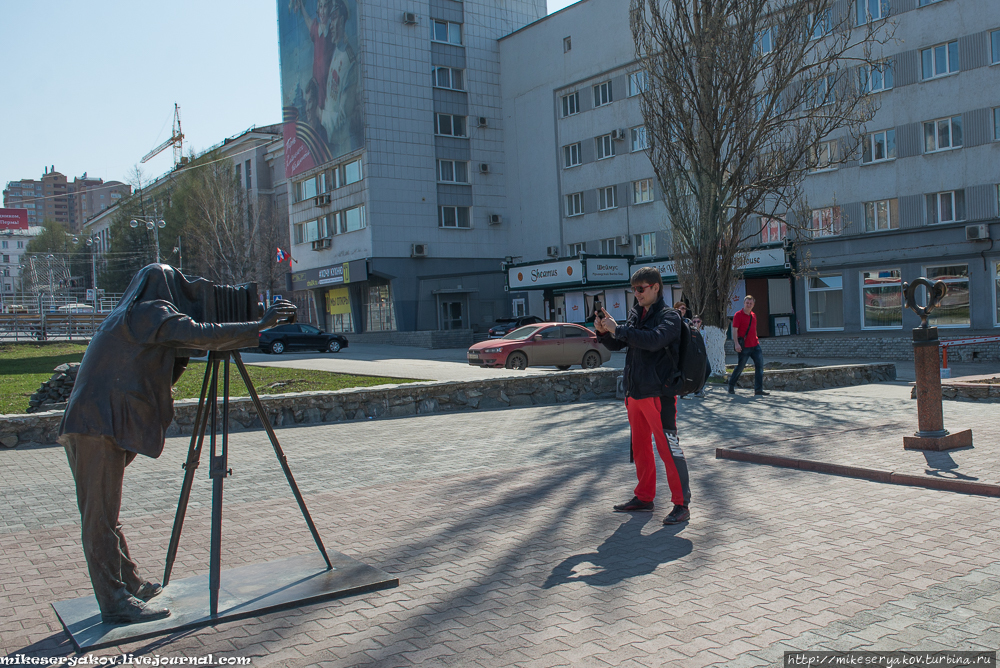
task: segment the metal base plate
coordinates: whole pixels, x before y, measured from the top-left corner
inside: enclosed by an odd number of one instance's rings
[[[246,566],[222,572],[217,616],[210,615],[208,574],[173,581],[152,601],[157,605],[171,610],[171,617],[141,624],[115,625],[102,623],[96,597],[90,596],[54,603],[53,608],[78,651],[94,649],[166,634],[186,629],[260,615],[272,611],[398,586],[399,580],[376,568],[364,564],[337,552],[328,551],[334,569],[328,570],[320,552],[272,562]]]
[[[904,449],[911,450],[919,450],[942,451],[973,446],[972,431],[967,429],[960,432],[948,434],[941,437],[924,437],[916,436],[903,438],[904,445]]]

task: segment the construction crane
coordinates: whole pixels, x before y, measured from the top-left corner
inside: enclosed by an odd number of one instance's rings
[[[145,163],[163,151],[169,146],[173,146],[173,154],[174,168],[176,168],[186,161],[183,156],[183,140],[184,136],[181,129],[180,113],[178,104],[175,103],[174,117],[171,136],[160,145],[152,150],[145,156],[141,159],[141,163]]]

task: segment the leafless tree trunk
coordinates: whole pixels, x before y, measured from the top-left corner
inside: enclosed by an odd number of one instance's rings
[[[877,97],[865,92],[873,67],[878,75],[887,65],[879,60],[880,48],[891,36],[892,26],[883,18],[858,24],[852,0],[630,0],[630,16],[637,57],[645,77],[640,103],[646,126],[650,158],[666,204],[674,265],[694,312],[702,314],[705,325],[726,328],[729,299],[741,274],[737,268],[747,242],[760,232],[762,219],[785,216],[790,227],[807,223],[793,213],[807,208],[800,185],[810,169],[844,161],[858,149],[862,127],[877,111]]]

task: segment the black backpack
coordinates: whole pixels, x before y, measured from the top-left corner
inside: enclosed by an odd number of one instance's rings
[[[677,355],[676,359],[672,359],[673,365],[673,370],[665,384],[663,395],[669,395],[681,396],[698,392],[702,390],[709,376],[707,348],[701,332],[691,328],[686,320],[681,319],[682,325]],[[668,356],[673,357],[672,347],[667,347]]]

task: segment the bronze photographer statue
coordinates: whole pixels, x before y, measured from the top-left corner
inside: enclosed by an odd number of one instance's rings
[[[169,265],[151,264],[138,271],[119,303],[96,332],[84,356],[60,429],[59,442],[65,447],[75,482],[82,527],[82,543],[94,590],[104,623],[124,624],[156,620],[170,615],[168,609],[148,603],[163,590],[160,585],[143,579],[131,557],[119,521],[124,471],[138,453],[155,458],[161,454],[167,429],[173,418],[172,385],[181,377],[190,357],[203,355],[206,350],[222,351],[257,346],[259,331],[295,317],[296,306],[284,300],[274,304],[259,318],[254,289],[252,308],[236,309],[247,322],[231,322],[232,318],[219,318],[228,289],[201,278],[187,277]]]

